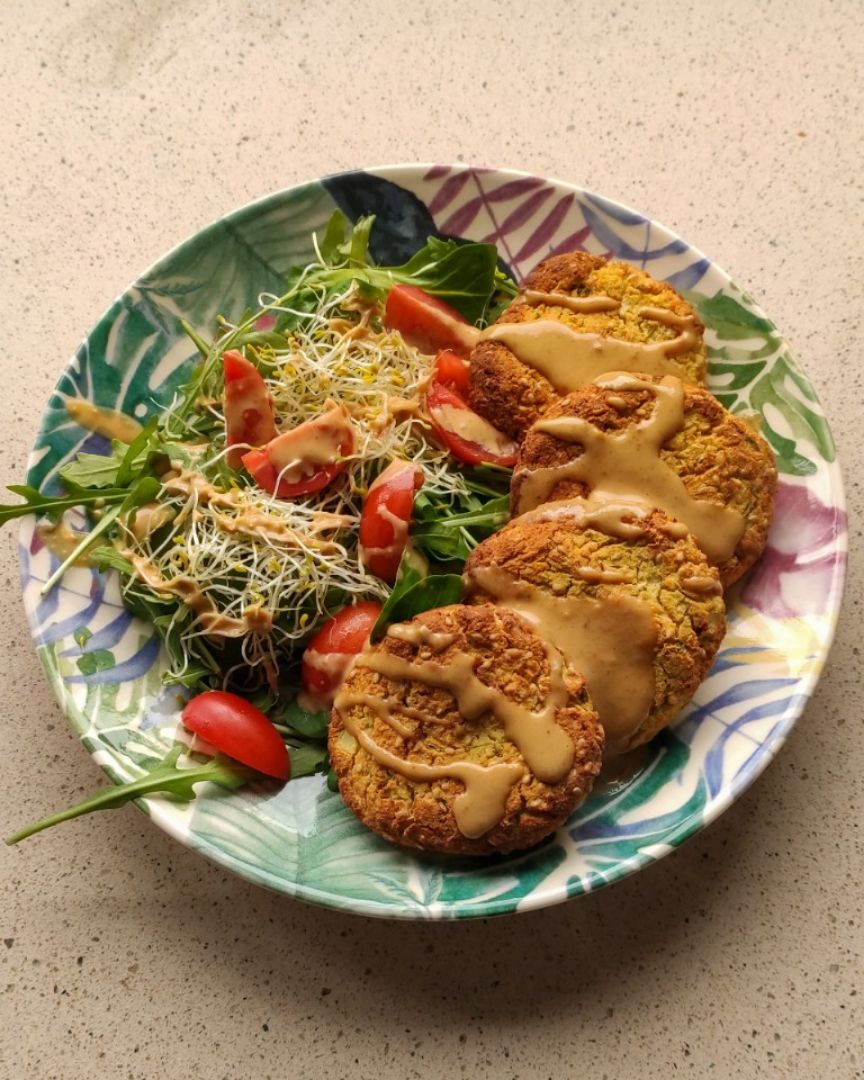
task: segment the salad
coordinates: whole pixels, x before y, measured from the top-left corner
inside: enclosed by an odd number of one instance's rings
[[[184,731],[169,755],[141,777],[22,830],[6,842],[12,843],[65,819],[157,792],[188,800],[202,779],[233,787],[266,775],[281,781],[328,770],[326,734],[329,705],[351,659],[391,623],[462,598],[461,570],[472,549],[508,519],[509,471],[516,458],[516,445],[468,408],[466,356],[485,327],[516,294],[516,285],[499,269],[495,245],[432,238],[402,267],[376,266],[367,254],[373,217],[362,218],[352,227],[338,210],[315,245],[315,262],[289,272],[282,296],[266,295],[235,324],[220,317],[210,329],[182,325],[201,356],[184,387],[145,426],[70,401],[69,413],[88,427],[117,431],[110,456],[81,453],[59,471],[64,492],[49,496],[25,485],[9,486],[24,502],[0,507],[0,524],[29,513],[43,515],[40,533],[49,545],[63,529],[63,513],[75,507],[87,513],[88,531],[63,548],[63,559],[42,590],[48,593],[76,561],[119,574],[126,605],[155,627],[169,661],[163,679],[178,688]]]

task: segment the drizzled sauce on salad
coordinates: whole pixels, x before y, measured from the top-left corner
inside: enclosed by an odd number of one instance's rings
[[[54,555],[63,560],[69,557],[81,543],[83,535],[72,530],[64,520],[60,519],[56,522],[40,522],[35,529],[36,534],[47,549]],[[92,561],[84,552],[75,559],[75,565],[84,566],[92,565]]]
[[[134,419],[116,410],[98,407],[91,402],[78,398],[66,400],[65,407],[68,416],[81,426],[105,437],[130,444],[142,430],[142,426]]]
[[[129,549],[122,549],[121,554],[129,560],[139,578],[156,592],[177,596],[196,613],[199,626],[206,636],[216,638],[238,638],[250,633],[265,635],[272,631],[272,619],[264,609],[257,605],[250,605],[245,609],[241,618],[232,617],[218,611],[212,601],[193,578],[181,574],[170,579],[164,578],[149,560]]]

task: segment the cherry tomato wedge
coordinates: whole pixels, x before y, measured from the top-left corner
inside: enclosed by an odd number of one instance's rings
[[[342,459],[354,450],[354,432],[347,414],[341,408],[335,407],[327,412],[275,438],[262,448],[250,451],[243,455],[242,460],[244,466],[262,489],[281,498],[293,498],[321,490],[346,469],[348,463]]]
[[[310,704],[317,708],[326,708],[331,704],[353,658],[365,649],[373,628],[381,612],[381,605],[375,601],[363,601],[343,609],[325,623],[311,638],[303,655],[301,677],[304,689],[312,700]]]
[[[469,388],[469,367],[466,361],[449,350],[443,350],[437,355],[433,371],[432,380],[448,386],[467,400]]]
[[[452,455],[465,464],[491,463],[511,468],[517,460],[518,448],[515,443],[472,410],[461,395],[439,382],[432,382],[426,394],[426,406],[433,429],[440,442]]]
[[[276,436],[276,431],[272,404],[266,383],[254,365],[237,351],[228,351],[223,356],[223,364],[225,385],[224,406],[227,445],[231,447],[237,444],[256,447],[268,442]],[[238,448],[227,452],[227,462],[233,468],[240,468],[244,451]]]
[[[275,727],[263,712],[240,696],[224,691],[207,691],[191,699],[182,712],[182,723],[189,730],[199,735],[218,750],[235,760],[266,775],[287,781],[290,776],[290,758],[286,747]]]
[[[460,355],[467,355],[479,340],[479,331],[464,319],[462,315],[444,302],[415,286],[397,285],[390,290],[386,301],[384,319],[388,326],[399,331],[408,343],[425,352],[434,353],[441,349],[449,349]]]
[[[369,571],[389,583],[395,582],[403,550],[407,543],[415,493],[423,484],[423,473],[415,464],[405,461],[393,461],[376,479],[371,486],[364,502],[359,525],[360,558]]]

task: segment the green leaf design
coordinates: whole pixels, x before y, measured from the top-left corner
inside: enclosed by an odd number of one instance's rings
[[[91,652],[85,653],[77,659],[76,663],[79,670],[83,675],[91,675],[97,672],[107,670],[114,667],[116,662],[112,652],[104,649],[98,649]]]
[[[689,292],[686,297],[696,308],[706,327],[719,342],[749,343],[709,348],[711,376],[719,381],[714,394],[729,411],[754,410],[762,414],[762,432],[775,451],[779,472],[799,476],[812,475],[816,470],[815,458],[834,461],[835,450],[828,426],[819,409],[815,393],[798,371],[775,326],[758,309],[751,299],[742,293],[737,297],[723,290],[708,298]]]

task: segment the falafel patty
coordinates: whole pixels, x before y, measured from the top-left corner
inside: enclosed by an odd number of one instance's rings
[[[556,255],[540,263],[526,279],[520,293],[492,327],[488,328],[470,356],[469,405],[498,429],[519,440],[534,421],[561,396],[588,383],[605,370],[626,370],[677,375],[689,382],[703,385],[707,369],[702,325],[689,304],[671,287],[630,264],[580,252]]]
[[[481,604],[492,600],[525,616],[562,650],[568,662],[583,673],[605,731],[607,756],[617,755],[646,742],[674,719],[705,677],[725,632],[725,612],[719,576],[679,521],[635,503],[569,500],[547,504],[514,520],[478,546],[467,561],[465,576],[470,596]]]
[[[684,385],[673,377],[613,373],[559,400],[527,431],[510,489],[514,515],[548,501],[587,496],[593,490],[635,494],[687,524],[697,542],[718,570],[725,587],[743,575],[763,552],[772,516],[777,474],[773,453],[765,440],[744,421],[728,412],[705,388]]]
[[[589,793],[601,764],[603,735],[581,677],[519,614],[488,604],[431,609],[407,623],[392,625],[383,639],[358,657],[338,694],[331,712],[328,745],[342,798],[363,823],[390,842],[431,851],[477,855],[530,847],[558,828]]]

